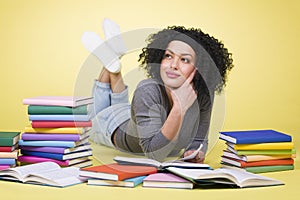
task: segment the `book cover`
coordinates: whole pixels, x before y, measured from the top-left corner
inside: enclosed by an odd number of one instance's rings
[[[243,161],[225,157],[224,156],[221,158],[221,162],[226,163],[228,163],[235,166],[243,168],[246,167],[262,166],[266,166],[283,165],[292,165],[294,164],[294,160],[292,159],[286,159],[268,160],[259,161],[247,162]]]
[[[47,114],[41,114],[39,115],[29,115],[29,121],[90,121],[88,115],[63,115],[51,114],[53,115]]]
[[[19,140],[19,146],[38,146],[43,147],[41,146],[56,147],[73,147],[78,146],[84,144],[88,142],[88,139],[84,139],[76,142],[72,141],[29,141]]]
[[[125,179],[122,181],[107,180],[101,179],[88,179],[87,185],[105,186],[122,187],[128,187],[132,188],[137,186],[141,184],[146,177],[147,176],[137,176],[139,177],[128,178],[130,179]]]
[[[93,97],[87,97],[69,96],[39,96],[35,97],[27,98],[23,99],[23,104],[26,105],[37,105],[56,106],[64,106],[75,107],[89,104],[93,103]]]
[[[236,144],[252,144],[260,143],[281,142],[290,142],[292,141],[292,137],[290,135],[280,132],[273,130],[246,130],[242,131],[229,131],[225,132],[225,131],[220,132],[220,139]]]
[[[40,146],[42,147],[34,146],[20,146],[20,149],[23,150],[31,151],[42,152],[55,153],[60,154],[64,154],[81,151],[90,150],[91,150],[92,147],[91,146],[89,143],[85,143],[87,144],[77,146],[77,147],[72,148],[64,147],[56,147]]]
[[[56,163],[61,166],[65,167],[69,166],[73,166],[77,165],[86,161],[89,161],[90,159],[85,157],[73,159],[62,161],[54,159],[38,157],[36,156],[24,156],[22,155],[18,157],[18,161],[22,163],[32,164],[33,163],[47,162],[47,161]]]
[[[33,128],[30,126],[26,126],[24,130],[25,133],[50,133],[48,134],[57,133],[62,133],[69,134],[67,133],[76,134],[81,134],[87,132],[90,128],[71,127],[55,128]]]
[[[28,109],[28,115],[38,115],[42,114],[47,115],[53,114],[60,115],[87,115],[87,105],[79,106],[74,108],[65,106],[43,106],[33,105],[29,105],[27,111]]]
[[[72,127],[90,127],[92,126],[92,122],[90,121],[32,121],[31,124],[32,127],[35,128],[55,128]]]
[[[21,150],[21,154],[23,155],[30,156],[34,156],[38,157],[49,158],[63,161],[64,160],[68,160],[76,158],[92,156],[92,150],[89,150],[77,152],[67,154],[49,153],[45,152],[29,151],[25,150]]]
[[[281,181],[267,177],[252,173],[242,170],[227,168],[220,168],[212,170],[204,169],[188,169],[172,167],[167,168],[168,171],[184,178],[193,182],[198,185],[205,184],[210,183],[208,182],[236,186],[242,188],[250,187],[254,187],[283,185],[285,184]]]
[[[270,143],[266,143],[250,144],[236,144],[228,143],[226,144],[236,150],[272,150],[289,149],[293,149],[294,147],[294,143],[292,142],[274,142]]]
[[[119,181],[130,178],[147,175],[149,174],[156,173],[157,171],[156,167],[144,166],[123,165],[120,165],[116,163],[111,163],[113,164],[109,164],[94,166],[85,168],[81,168],[80,175],[85,177],[92,178],[102,179]]]
[[[166,173],[162,172],[161,173],[157,173],[148,175],[144,180],[143,183],[143,187],[165,188],[169,188],[186,189],[193,189],[194,184],[191,182],[179,176],[170,173]]]
[[[73,185],[81,183],[86,180],[79,177],[79,169],[74,167],[70,167],[62,168],[55,163],[51,162],[43,162],[45,163],[40,163],[12,168],[5,170],[0,170],[0,178],[3,180],[13,180],[18,181],[24,183],[30,183],[35,184],[52,186],[59,187],[64,187]]]
[[[236,166],[231,165],[227,163],[221,163],[223,168],[231,168],[235,169],[244,170],[251,173],[259,173],[276,172],[281,171],[292,170],[294,169],[294,165],[283,165],[265,166],[258,166],[250,167],[240,168]]]
[[[259,161],[266,160],[286,159],[288,159],[294,158],[294,156],[290,154],[278,155],[238,155],[236,154],[225,150],[223,153],[223,156],[230,158],[231,158],[244,161],[247,162]]]
[[[8,132],[0,131],[0,146],[14,146],[18,141],[20,136],[20,132]]]
[[[43,134],[29,133],[24,133],[21,135],[21,139],[27,141],[27,140],[44,141],[50,140],[53,141],[78,141],[83,139],[89,137],[89,135],[86,131],[86,133],[80,134],[45,134],[47,133]]]

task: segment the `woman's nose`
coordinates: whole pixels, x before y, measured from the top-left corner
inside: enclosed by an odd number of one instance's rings
[[[179,59],[175,57],[172,61],[171,64],[171,68],[178,69]]]

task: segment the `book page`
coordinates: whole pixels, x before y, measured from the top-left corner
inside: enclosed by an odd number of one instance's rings
[[[0,176],[4,175],[16,177],[18,180],[23,181],[24,177],[31,173],[35,173],[39,172],[42,173],[58,169],[60,169],[60,166],[57,164],[53,162],[45,162],[41,163],[31,164],[14,168],[11,168],[7,170],[0,171]]]
[[[28,176],[25,180],[26,182],[33,183],[43,184],[55,186],[63,187],[80,183],[81,183],[86,180],[84,179],[80,179],[79,174],[79,168],[73,167],[68,167],[64,168],[60,168],[52,171],[45,172],[47,173],[41,172],[33,173]]]

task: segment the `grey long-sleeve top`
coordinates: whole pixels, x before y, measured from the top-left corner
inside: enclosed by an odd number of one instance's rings
[[[203,151],[207,151],[207,136],[209,128],[211,115],[212,104],[209,97],[203,94],[199,100],[199,102],[195,101],[186,113],[177,139],[172,141],[169,140],[162,134],[161,129],[169,114],[171,107],[164,87],[160,85],[152,79],[146,79],[139,83],[135,91],[131,106],[131,119],[124,123],[121,129],[118,129],[116,133],[116,144],[117,148],[134,153],[143,153],[149,158],[150,158],[160,161],[164,160],[167,156],[173,156],[178,154],[183,149],[188,150],[193,149],[197,149],[201,143],[204,145]]]

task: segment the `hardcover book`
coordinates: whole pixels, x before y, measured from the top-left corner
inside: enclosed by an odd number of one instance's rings
[[[92,126],[92,122],[90,121],[32,121],[31,124],[32,127],[35,128],[55,128],[72,127],[90,127]]]
[[[281,142],[290,142],[292,141],[292,137],[290,135],[280,132],[273,130],[246,130],[242,131],[226,131],[220,132],[220,139],[236,144],[251,144],[262,143]]]
[[[292,170],[294,169],[294,165],[283,165],[265,166],[260,166],[248,167],[240,168],[236,166],[231,165],[227,163],[221,163],[223,168],[229,168],[238,170],[242,170],[253,173],[259,173],[274,172],[290,170]]]
[[[91,150],[91,145],[89,143],[85,143],[87,144],[77,146],[77,147],[72,148],[64,147],[56,147],[40,146],[41,147],[35,146],[21,146],[20,149],[23,150],[31,151],[44,152],[53,153],[64,154],[76,152],[80,151]]]
[[[194,184],[192,182],[185,179],[179,176],[169,173],[154,173],[156,174],[151,174],[146,177],[143,182],[143,187],[163,188],[168,188],[187,189],[193,189]]]
[[[44,162],[42,163],[34,164],[12,168],[0,171],[0,179],[4,180],[17,181],[24,183],[30,183],[35,184],[52,186],[59,187],[64,187],[82,183],[86,180],[80,177],[79,176],[79,169],[75,167],[62,168],[55,163],[51,162]]]
[[[30,126],[26,126],[24,130],[25,133],[46,133],[53,134],[51,133],[68,134],[82,134],[88,131],[91,128],[86,127],[80,128],[82,127],[72,127],[54,128],[33,128]]]
[[[105,186],[122,187],[128,187],[132,188],[137,186],[141,184],[146,177],[147,176],[137,176],[139,177],[135,177],[126,179],[119,181],[110,180],[100,179],[88,179],[87,185]]]
[[[294,147],[294,143],[292,142],[278,142],[266,143],[248,144],[237,144],[229,143],[227,142],[226,144],[235,150],[272,150],[289,149],[293,149]]]
[[[26,105],[37,105],[56,106],[64,106],[75,107],[89,104],[93,103],[93,97],[86,97],[68,96],[36,96],[38,97],[27,98],[23,99],[23,104]]]
[[[230,185],[242,188],[251,187],[270,186],[283,185],[285,184],[281,181],[267,177],[266,177],[241,170],[222,168],[217,169],[213,170],[201,169],[187,169],[172,167],[168,167],[167,170],[175,174],[193,182],[200,185],[210,183],[208,182],[226,185]]]
[[[11,152],[1,152],[0,150],[0,158],[12,158],[17,159],[18,155],[19,150],[18,152],[18,150],[15,150]]]
[[[144,166],[121,165],[120,165],[116,163],[111,163],[113,164],[109,164],[94,166],[80,169],[80,176],[85,176],[83,177],[102,179],[110,180],[119,181],[134,177],[147,175],[150,174],[158,172],[156,171],[158,170],[154,167]]]
[[[16,145],[20,137],[20,132],[8,132],[0,131],[0,146],[12,146]]]
[[[38,115],[29,115],[29,120],[32,121],[88,121],[90,120],[88,116],[89,115],[67,115],[47,114],[42,114]]]
[[[87,105],[79,106],[74,108],[65,106],[43,106],[33,105],[29,105],[28,108],[28,115],[41,115],[39,114],[49,115],[53,114],[60,115],[87,115]]]
[[[52,141],[78,141],[83,139],[89,137],[89,135],[86,131],[86,133],[80,134],[45,134],[47,133],[43,134],[29,133],[24,133],[21,135],[21,139],[25,141],[29,140],[40,141],[40,140],[43,141],[51,140]]]
[[[78,146],[84,144],[88,142],[88,138],[84,139],[76,142],[74,141],[29,141],[19,140],[19,145],[22,146],[36,146],[43,147],[41,146],[56,147],[66,147],[70,148]]]

